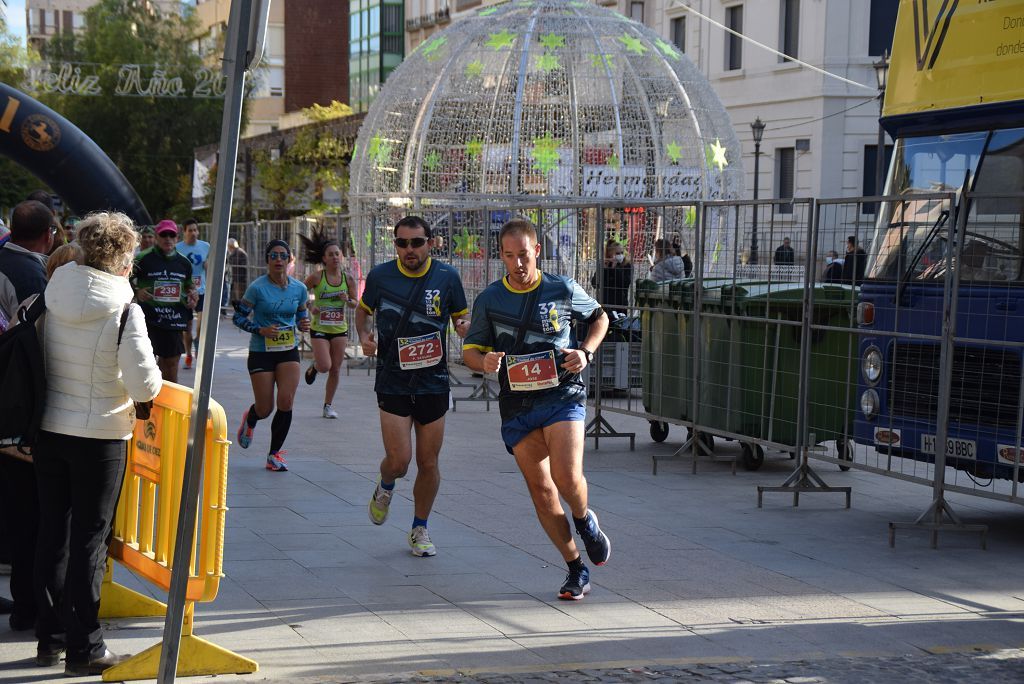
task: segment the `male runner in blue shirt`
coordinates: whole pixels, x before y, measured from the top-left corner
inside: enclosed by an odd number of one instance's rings
[[[199,233],[199,227],[195,218],[189,218],[182,225],[184,239],[176,245],[177,251],[188,259],[192,266],[194,287],[198,293],[198,299],[195,309],[195,335],[192,334],[192,325],[191,316],[184,331],[184,345],[186,350],[185,363],[185,369],[191,368],[193,360],[193,344],[197,355],[201,328],[201,314],[204,309],[206,277],[206,264],[210,250],[210,243],[198,239]]]
[[[475,299],[471,326],[463,346],[464,363],[474,371],[499,374],[499,405],[502,421],[501,434],[507,450],[513,454],[525,479],[541,525],[568,564],[568,574],[558,593],[560,599],[579,600],[590,590],[589,571],[576,548],[559,496],[569,505],[575,526],[594,565],[603,565],[610,556],[610,542],[599,526],[597,516],[588,507],[588,487],[582,470],[586,389],[580,377],[608,330],[608,317],[598,303],[570,278],[542,273],[536,267],[541,248],[534,225],[523,218],[506,222],[499,234],[500,255],[508,274],[490,285]],[[587,338],[578,344],[572,321],[588,322]]]
[[[437,553],[427,531],[427,520],[440,484],[438,457],[444,438],[445,415],[451,402],[447,360],[447,329],[451,321],[460,337],[466,336],[468,306],[459,274],[453,267],[431,259],[432,235],[430,226],[420,217],[408,216],[396,223],[393,236],[398,258],[377,266],[369,272],[356,314],[356,327],[364,354],[377,357],[375,388],[377,394],[385,456],[380,465],[380,476],[368,507],[370,520],[379,526],[386,520],[396,481],[406,473],[412,457],[412,430],[416,436],[417,475],[414,486],[414,519],[408,541],[414,556],[432,556]],[[373,330],[371,316],[376,318],[377,336]]]

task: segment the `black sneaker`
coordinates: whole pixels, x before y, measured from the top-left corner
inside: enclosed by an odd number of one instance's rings
[[[36,660],[37,665],[44,667],[56,666],[59,662],[61,657],[65,651],[65,647],[63,643],[57,642],[38,642]]]
[[[315,381],[317,374],[317,372],[314,364],[311,363],[305,372],[304,377],[305,381],[307,385],[312,385]]]
[[[128,660],[130,656],[126,655],[118,655],[113,653],[106,649],[102,656],[82,661],[70,659],[66,659],[65,664],[65,676],[77,676],[100,675],[106,670]]]
[[[588,556],[592,563],[598,566],[604,565],[610,557],[611,545],[609,538],[600,529],[597,516],[592,510],[588,509],[586,516],[582,522],[574,521],[577,531],[584,543]]]
[[[589,582],[589,569],[584,565],[577,571],[570,569],[562,586],[559,591],[558,598],[564,600],[581,600],[591,590],[591,586]]]

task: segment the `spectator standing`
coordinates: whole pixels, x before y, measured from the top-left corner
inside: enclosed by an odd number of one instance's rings
[[[153,226],[143,226],[139,232],[139,246],[136,251],[136,255],[153,247],[155,243],[156,238]]]
[[[16,631],[29,630],[36,624],[37,603],[33,585],[39,516],[35,469],[31,461],[13,449],[0,454],[0,475],[2,482],[5,535],[10,551],[11,571],[10,589],[14,603],[9,607],[11,628]],[[11,239],[0,248],[0,290],[3,294],[3,312],[5,320],[13,320],[20,302],[40,294],[46,287],[46,254],[52,246],[54,234],[52,213],[40,202],[30,200],[18,204],[14,210],[11,225]]]
[[[204,308],[206,285],[206,265],[210,249],[210,243],[198,239],[199,233],[198,222],[193,218],[189,218],[183,224],[184,239],[176,245],[177,251],[188,259],[192,266],[192,283],[198,294],[194,310],[196,314],[201,314]],[[185,324],[184,335],[185,357],[185,369],[191,369],[193,360],[193,345],[197,356],[199,339],[201,332],[201,316],[195,315],[195,335],[192,334],[192,317],[191,314]]]
[[[791,245],[791,241],[789,237],[785,237],[781,245],[776,248],[774,258],[774,263],[777,265],[793,265],[795,262],[795,253]]]
[[[682,278],[686,277],[686,270],[684,260],[675,253],[674,247],[666,239],[660,238],[655,241],[654,248],[654,262],[651,272],[651,279],[660,282]]]
[[[825,258],[825,267],[820,280],[825,283],[837,283],[842,281],[843,260],[838,258],[838,253],[834,250],[829,250]]]
[[[132,277],[132,283],[145,316],[150,340],[165,381],[177,382],[178,363],[184,350],[183,333],[198,299],[192,276],[192,266],[189,260],[176,251],[178,228],[172,220],[163,220],[156,225],[156,246],[136,256]]]
[[[633,266],[622,244],[613,239],[609,239],[605,246],[605,254],[600,272],[600,283],[596,275],[592,282],[595,287],[599,286],[599,293],[602,301],[609,311],[617,312],[624,316],[628,311],[628,295],[633,275]]]
[[[66,676],[95,675],[125,659],[108,651],[98,618],[100,593],[110,529],[126,465],[126,444],[133,432],[135,420],[134,402],[155,399],[162,385],[142,313],[137,307],[130,307],[120,344],[118,338],[122,312],[133,296],[127,277],[132,269],[132,255],[138,239],[129,217],[116,213],[96,213],[81,222],[82,265],[71,263],[59,269],[47,287],[43,350],[47,374],[47,393],[40,435],[33,451],[40,503],[40,536],[37,551],[37,599],[40,603],[37,660],[40,664],[57,665],[61,650],[66,647]],[[66,640],[63,644],[53,637],[63,631]]]
[[[866,252],[857,245],[856,237],[851,235],[847,239],[845,260],[843,264],[842,277],[843,282],[859,286],[863,282],[866,266]]]
[[[229,276],[231,284],[231,292],[230,301],[234,303],[242,299],[248,285],[247,271],[248,261],[248,255],[239,245],[237,239],[229,237],[227,261]]]
[[[54,203],[54,196],[45,190],[40,189],[30,193],[26,200],[38,201],[42,204],[50,211],[56,230],[51,250],[55,249],[69,241],[66,233],[61,224],[59,216]]]

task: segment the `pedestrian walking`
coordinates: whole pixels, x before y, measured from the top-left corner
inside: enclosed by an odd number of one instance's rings
[[[572,278],[541,273],[536,266],[541,250],[535,226],[525,219],[512,219],[499,232],[500,255],[508,274],[488,287],[475,299],[471,325],[462,350],[467,367],[482,373],[498,373],[502,440],[523,474],[540,523],[568,566],[568,574],[558,592],[559,599],[580,600],[590,591],[589,570],[578,553],[560,498],[569,505],[576,531],[584,543],[590,561],[603,566],[610,557],[611,544],[588,505],[588,488],[583,472],[584,427],[586,390],[580,375],[591,361],[609,327],[608,315]],[[578,343],[572,322],[587,322],[586,338]]]
[[[150,401],[158,395],[162,382],[141,310],[129,305],[120,342],[119,330],[126,307],[134,296],[129,282],[137,236],[130,219],[121,213],[96,213],[80,222],[79,239],[83,264],[70,263],[56,270],[47,287],[43,347],[47,386],[41,432],[32,449],[40,504],[39,538],[36,555],[37,635],[37,664],[55,666],[66,648],[65,675],[96,675],[125,659],[108,651],[99,617],[100,593],[112,521],[126,466],[127,444],[136,426],[133,401]]]
[[[177,382],[179,360],[184,351],[183,331],[190,321],[199,296],[193,280],[191,262],[176,250],[178,228],[174,221],[165,219],[159,222],[155,228],[156,244],[136,257],[131,280],[137,299],[145,314],[148,332],[164,381]]]
[[[344,258],[338,241],[329,237],[322,231],[314,231],[310,237],[300,235],[306,261],[321,267],[306,277],[305,284],[311,295],[315,298],[310,310],[312,316],[310,337],[314,358],[305,372],[305,383],[312,385],[318,373],[328,373],[322,415],[325,419],[337,419],[338,415],[332,405],[339,381],[348,340],[348,323],[346,319],[346,308],[356,308],[355,284],[344,269]]]
[[[461,280],[456,269],[431,258],[432,228],[419,216],[407,216],[396,223],[393,236],[398,258],[379,265],[369,272],[356,314],[356,326],[364,354],[377,357],[375,385],[385,454],[368,508],[370,520],[378,526],[385,522],[398,477],[404,477],[412,460],[414,432],[417,473],[413,489],[414,516],[408,542],[415,556],[433,556],[437,552],[427,530],[428,518],[440,484],[439,455],[444,439],[445,416],[450,405],[447,339],[449,321],[462,338],[468,328],[468,308]]]
[[[305,284],[287,275],[292,253],[286,241],[276,239],[268,242],[264,250],[268,272],[251,283],[240,301],[235,306],[234,325],[251,334],[247,364],[255,401],[243,414],[236,440],[242,449],[249,448],[257,422],[267,417],[276,409],[271,425],[271,439],[265,467],[268,471],[283,472],[288,470],[283,447],[292,421],[292,411],[300,374],[300,363],[297,332],[308,332],[310,325],[307,307],[308,293]]]

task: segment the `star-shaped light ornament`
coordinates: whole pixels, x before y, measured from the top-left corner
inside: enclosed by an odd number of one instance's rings
[[[443,36],[438,36],[423,45],[422,49],[423,55],[428,61],[434,61],[440,57],[439,49],[447,43],[447,37]]]
[[[440,154],[435,150],[433,150],[424,157],[422,165],[425,168],[431,171],[435,171],[441,163],[441,159]]]
[[[608,68],[614,66],[613,59],[614,55],[608,54],[589,54],[588,57],[593,68],[604,68],[607,64]]]
[[[469,233],[465,228],[459,233],[453,234],[454,250],[454,254],[463,258],[472,258],[480,255],[479,239],[478,235]]]
[[[665,154],[672,164],[678,164],[682,157],[682,148],[676,141],[670,141],[665,148]]]
[[[505,29],[498,33],[489,34],[489,39],[484,44],[494,50],[500,50],[504,48],[510,48],[513,46],[516,36],[516,34]]]
[[[552,51],[559,48],[565,47],[565,38],[564,36],[552,33],[548,33],[540,38],[539,43],[546,49]]]
[[[378,167],[382,164],[390,160],[392,149],[392,144],[385,139],[378,133],[374,135],[371,139],[368,152],[370,157]]]
[[[618,41],[624,45],[626,50],[637,55],[643,55],[648,49],[642,42],[641,40],[624,32],[624,34],[618,38]]]
[[[467,142],[465,147],[467,155],[472,158],[478,158],[482,155],[483,143],[481,140],[474,138]]]
[[[660,51],[667,57],[677,61],[680,59],[679,51],[673,45],[659,38],[655,42],[655,44]]]
[[[559,58],[553,54],[545,53],[535,57],[535,67],[539,70],[548,73],[557,69],[561,66]]]
[[[696,207],[692,206],[688,206],[684,211],[684,225],[691,228],[695,227],[696,219]]]
[[[717,167],[720,172],[728,163],[726,156],[726,148],[720,144],[720,140],[716,138],[715,143],[708,146],[708,150],[711,154],[710,165],[718,166]]]
[[[466,65],[464,72],[467,78],[477,78],[481,76],[484,68],[483,62],[479,60],[475,60]]]
[[[560,161],[560,156],[557,148],[558,142],[551,137],[551,133],[547,132],[544,137],[534,139],[534,148],[530,151],[530,155],[534,160],[534,164],[540,172],[547,174],[558,168]]]

